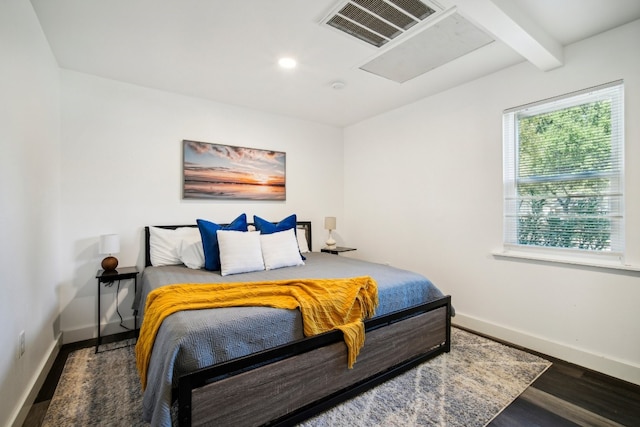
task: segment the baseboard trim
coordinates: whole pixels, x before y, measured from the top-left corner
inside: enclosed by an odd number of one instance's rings
[[[59,333],[57,338],[52,344],[48,351],[48,355],[40,367],[32,381],[32,385],[22,400],[23,403],[13,419],[12,427],[21,427],[26,419],[32,406],[46,379],[57,357],[62,346],[62,333]]]
[[[471,316],[456,311],[456,315],[452,319],[452,325],[464,328],[519,346],[596,371],[640,386],[640,366],[631,363],[592,353],[584,350],[527,333]]]
[[[96,325],[92,325],[80,328],[64,330],[63,333],[63,344],[73,343],[83,341],[97,337]],[[120,326],[120,320],[101,324],[101,336],[103,337],[128,331]],[[134,322],[134,316],[129,317],[123,317],[123,324],[130,328],[133,328]],[[138,328],[141,326],[138,323]]]

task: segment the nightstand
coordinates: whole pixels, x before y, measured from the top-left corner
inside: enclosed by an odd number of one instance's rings
[[[108,283],[112,284],[117,281],[126,280],[133,280],[134,286],[134,296],[137,291],[137,283],[138,269],[135,267],[122,267],[112,271],[106,271],[102,269],[98,270],[96,276],[98,282],[97,315],[97,321],[98,333],[95,353],[98,353],[98,348],[101,343],[101,326],[100,322],[101,316],[101,283]],[[137,311],[134,311],[134,330],[137,330]]]
[[[338,255],[343,252],[355,251],[357,249],[355,248],[344,247],[338,246],[334,248],[323,248],[322,247],[321,252],[328,253],[336,255]]]

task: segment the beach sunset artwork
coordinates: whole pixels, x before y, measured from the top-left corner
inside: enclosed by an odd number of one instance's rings
[[[184,140],[183,145],[183,199],[240,199],[263,200],[286,200],[286,153],[274,151]]]

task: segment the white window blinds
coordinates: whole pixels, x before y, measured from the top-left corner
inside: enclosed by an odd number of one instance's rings
[[[507,110],[503,114],[504,172],[504,242],[506,247],[539,247],[607,254],[620,256],[624,250],[623,182],[624,146],[623,81],[615,82]]]

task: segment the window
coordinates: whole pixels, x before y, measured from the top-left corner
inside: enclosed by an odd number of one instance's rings
[[[584,254],[622,257],[624,248],[623,186],[624,140],[623,81],[612,83],[527,105],[506,110],[503,116],[504,172],[504,242],[506,248],[516,249],[546,248],[564,254]]]

